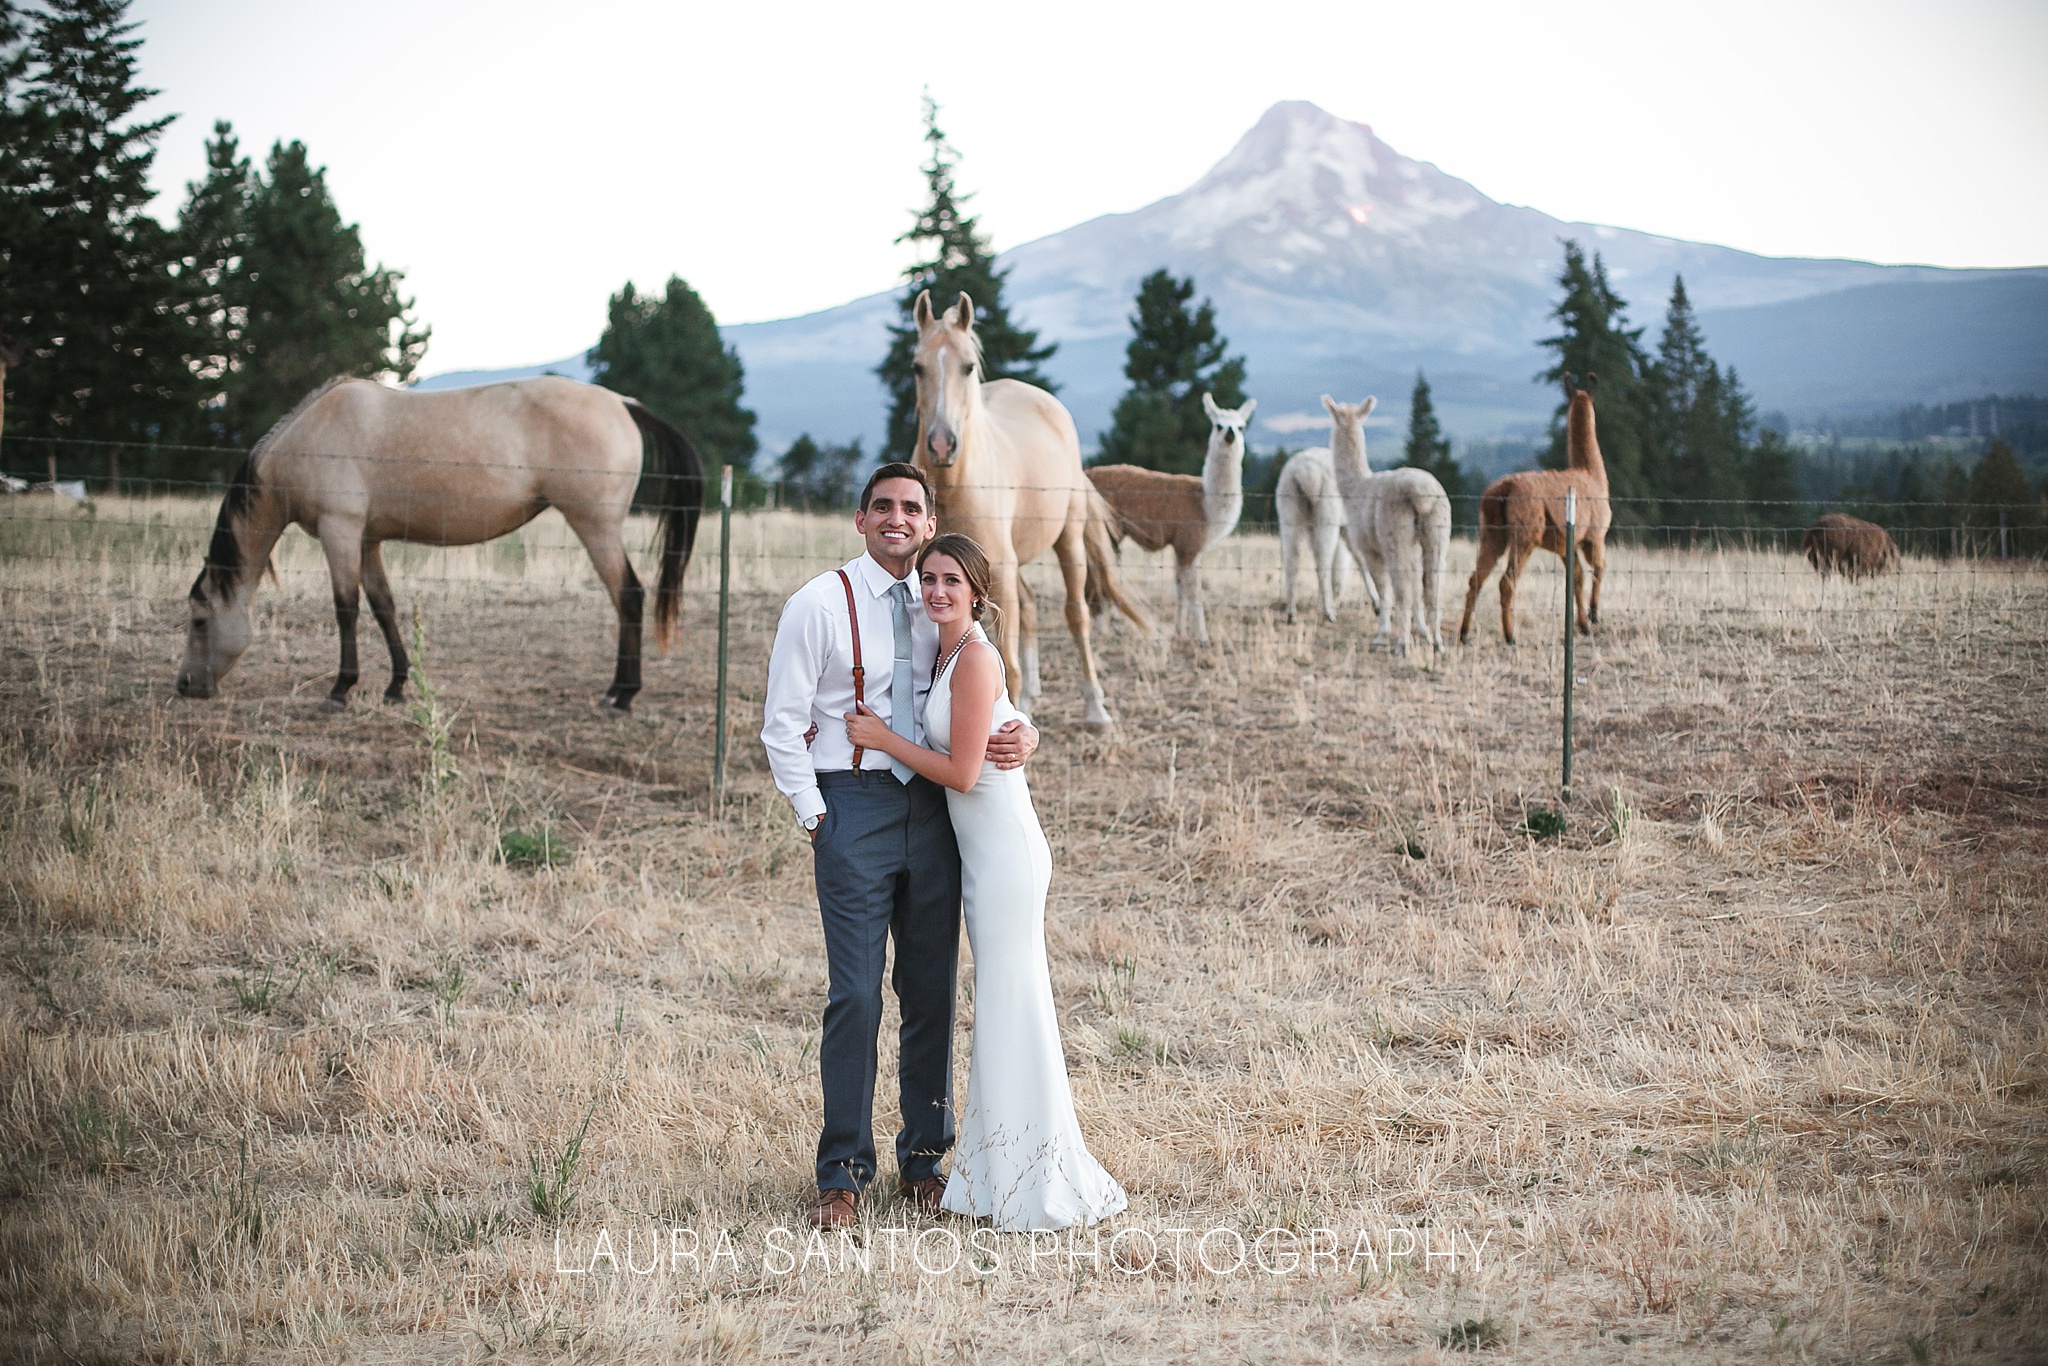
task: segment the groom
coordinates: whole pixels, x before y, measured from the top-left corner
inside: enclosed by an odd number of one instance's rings
[[[814,848],[814,872],[828,959],[829,989],[819,1053],[825,1118],[816,1158],[817,1197],[808,1217],[814,1228],[842,1228],[856,1223],[859,1194],[876,1175],[872,1120],[886,942],[896,941],[891,983],[900,1003],[900,1101],[904,1125],[896,1140],[899,1194],[935,1213],[945,1186],[938,1165],[954,1141],[950,1057],[960,916],[960,865],[944,789],[872,749],[855,758],[843,718],[855,709],[854,636],[848,608],[857,616],[865,703],[897,733],[921,743],[923,704],[937,650],[937,630],[924,612],[912,571],[918,551],[937,533],[932,491],[924,471],[909,463],[878,467],[866,483],[854,521],[867,549],[840,571],[821,574],[794,593],[783,610],[770,659],[762,737],[777,788],[789,799]],[[1020,766],[1038,745],[1035,729],[1013,721],[989,741],[988,757],[1004,770]]]

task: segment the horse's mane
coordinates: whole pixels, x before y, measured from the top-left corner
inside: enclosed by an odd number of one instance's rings
[[[238,532],[258,494],[259,462],[276,440],[314,402],[351,377],[338,375],[312,391],[271,427],[241,463],[231,478],[221,506],[203,568],[190,593],[195,599],[207,594],[224,598],[236,588],[251,567],[244,563]]]

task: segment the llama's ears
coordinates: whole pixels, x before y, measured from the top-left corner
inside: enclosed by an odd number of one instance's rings
[[[1248,425],[1257,406],[1257,399],[1248,399],[1242,407],[1238,410],[1238,414],[1244,424]]]
[[[1205,391],[1202,399],[1204,411],[1213,423],[1220,423],[1222,419],[1222,412],[1214,402],[1212,394]]]
[[[1321,402],[1334,420],[1337,416],[1337,410],[1338,406],[1328,393],[1321,396]]]
[[[963,291],[959,296],[953,311],[953,323],[964,331],[972,331],[975,319],[974,305],[969,295]]]
[[[1584,378],[1582,389],[1590,396],[1597,391],[1599,382],[1597,374],[1589,371]]]
[[[1360,406],[1359,413],[1361,421],[1375,409],[1377,400],[1375,396],[1368,396]]]
[[[916,300],[914,308],[914,321],[920,328],[929,325],[934,318],[930,300],[930,293],[928,289],[920,292]]]

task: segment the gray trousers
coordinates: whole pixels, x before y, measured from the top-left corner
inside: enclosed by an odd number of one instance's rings
[[[860,1191],[874,1178],[877,1166],[872,1124],[887,940],[895,940],[895,959],[890,981],[900,1004],[900,1105],[904,1123],[896,1142],[898,1172],[908,1181],[938,1175],[940,1161],[955,1139],[951,1094],[951,1055],[961,900],[959,856],[943,788],[919,776],[902,785],[887,770],[823,772],[818,781],[828,808],[813,845],[815,876],[828,961],[829,991],[819,1051],[825,1118],[815,1161],[818,1187]]]

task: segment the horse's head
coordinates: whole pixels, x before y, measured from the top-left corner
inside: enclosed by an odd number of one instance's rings
[[[1239,408],[1234,410],[1218,407],[1210,393],[1205,392],[1203,398],[1204,410],[1212,424],[1209,447],[1210,453],[1227,452],[1242,457],[1245,430],[1257,405],[1257,399],[1249,399]]]
[[[203,570],[190,592],[186,653],[175,678],[178,695],[191,698],[211,698],[216,694],[220,678],[231,670],[250,642],[252,631],[246,594],[236,589],[221,592],[211,568]]]
[[[958,458],[961,433],[970,414],[979,406],[981,348],[974,331],[974,305],[967,294],[961,293],[955,306],[939,316],[933,313],[928,290],[920,293],[913,311],[918,334],[913,355],[918,421],[916,459],[934,469],[950,467]]]
[[[248,601],[254,583],[241,538],[256,491],[247,461],[224,498],[204,564],[188,595],[187,648],[176,677],[177,692],[183,697],[210,698],[216,694],[220,678],[232,669],[250,642],[252,632]]]

